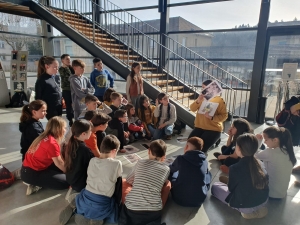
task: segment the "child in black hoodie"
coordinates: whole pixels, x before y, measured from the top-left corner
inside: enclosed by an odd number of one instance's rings
[[[36,101],[32,101],[29,105],[25,105],[22,110],[22,113],[20,118],[19,129],[22,134],[20,143],[21,147],[22,161],[24,160],[26,152],[28,151],[28,149],[32,143],[40,134],[44,132],[43,126],[41,122],[39,120],[44,118],[46,116],[47,112],[47,105],[44,101],[40,100],[34,100]]]
[[[203,147],[203,139],[196,137],[192,137],[187,140],[187,143],[184,149],[184,155],[178,156],[174,162],[170,166],[170,173],[169,180],[171,181],[172,187],[171,192],[173,200],[178,204],[182,206],[191,207],[200,207],[204,201],[207,195],[207,193],[210,187],[211,178],[211,174],[208,169],[208,163],[205,154],[201,151]]]

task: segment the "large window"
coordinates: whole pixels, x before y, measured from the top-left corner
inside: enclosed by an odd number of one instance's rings
[[[299,12],[300,5],[300,1],[298,0],[291,0],[287,1],[277,0],[272,0],[271,3],[270,13],[269,20],[270,21],[269,26],[285,26],[300,25],[300,10]]]

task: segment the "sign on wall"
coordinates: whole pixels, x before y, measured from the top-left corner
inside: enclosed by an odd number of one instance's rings
[[[11,56],[11,77],[10,84],[11,92],[11,96],[13,96],[15,92],[19,92],[24,91],[26,94],[27,90],[27,69],[28,55],[28,51],[12,51]]]
[[[285,80],[293,80],[297,78],[297,73],[298,63],[284,63],[283,66],[282,75],[282,79]]]

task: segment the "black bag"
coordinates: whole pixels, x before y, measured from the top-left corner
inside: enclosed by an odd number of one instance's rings
[[[174,130],[178,131],[177,132],[177,134],[181,134],[182,129],[185,129],[186,128],[186,124],[178,119],[177,119],[174,124],[175,126],[174,125]]]
[[[10,107],[14,108],[19,107],[23,107],[24,103],[22,102],[27,101],[27,97],[25,93],[26,92],[21,91],[23,92],[17,92],[12,96],[10,104],[9,104],[4,107],[8,108]]]

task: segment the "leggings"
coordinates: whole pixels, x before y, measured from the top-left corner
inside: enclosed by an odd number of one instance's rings
[[[40,187],[52,189],[57,190],[67,189],[69,186],[68,182],[66,180],[66,175],[53,164],[52,165],[47,168],[47,169],[39,171],[34,170],[31,168],[22,166],[21,171],[21,178],[25,183]]]
[[[204,145],[202,150],[203,152],[207,152],[210,148],[211,147],[219,140],[221,136],[221,132],[216,131],[206,130],[199,128],[195,127],[193,131],[190,133],[189,138],[195,136],[200,138],[204,141]]]

